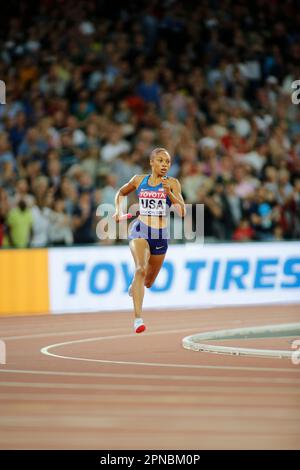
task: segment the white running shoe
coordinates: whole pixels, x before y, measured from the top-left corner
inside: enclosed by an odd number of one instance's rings
[[[141,332],[145,331],[146,327],[142,318],[136,318],[134,321],[134,329],[136,333],[143,333]]]
[[[132,289],[132,285],[131,283],[128,289],[128,295],[131,297],[133,297]]]

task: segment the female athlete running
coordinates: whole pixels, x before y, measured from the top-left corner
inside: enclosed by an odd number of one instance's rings
[[[139,199],[139,216],[132,224],[129,235],[130,242],[129,246],[135,262],[135,274],[128,292],[133,298],[135,316],[134,329],[136,333],[142,333],[146,328],[141,316],[144,293],[144,286],[150,288],[154,282],[162,266],[168,246],[169,235],[167,225],[167,207],[174,205],[175,209],[179,216],[184,217],[186,213],[184,201],[181,192],[181,187],[178,179],[166,176],[171,164],[171,158],[167,150],[163,148],[157,148],[150,153],[150,165],[152,169],[151,175],[136,175],[126,184],[121,187],[117,193],[115,199],[116,212],[113,216],[118,223],[122,218],[122,199],[135,190]]]

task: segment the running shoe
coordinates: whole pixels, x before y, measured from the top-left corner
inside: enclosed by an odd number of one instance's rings
[[[138,318],[134,320],[134,329],[136,333],[141,333],[145,331],[146,327],[142,318]]]

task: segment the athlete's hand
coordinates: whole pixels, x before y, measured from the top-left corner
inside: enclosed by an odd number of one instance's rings
[[[117,211],[112,215],[112,218],[117,222],[119,222],[121,214]]]
[[[115,222],[118,222],[130,219],[134,216],[130,213],[121,214],[116,212],[112,217],[117,221]]]
[[[162,184],[165,191],[167,195],[170,195],[171,193],[171,184],[169,179],[168,177],[166,178],[162,178]]]

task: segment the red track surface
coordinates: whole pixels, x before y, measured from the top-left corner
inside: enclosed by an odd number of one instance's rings
[[[204,331],[260,325],[300,322],[300,306],[265,307],[150,312],[144,314],[148,332],[138,335],[132,334],[132,313],[114,313],[4,318],[0,318],[0,337],[5,340],[7,347],[7,366],[0,365],[0,449],[64,449],[238,449],[300,449],[300,366],[293,365],[289,359],[271,359],[215,355],[184,350],[180,342],[184,336]],[[48,357],[39,351],[46,346],[67,342],[71,343],[48,349],[50,353],[70,358]],[[277,347],[278,339],[267,339],[267,348]],[[283,348],[290,349],[287,340]]]

